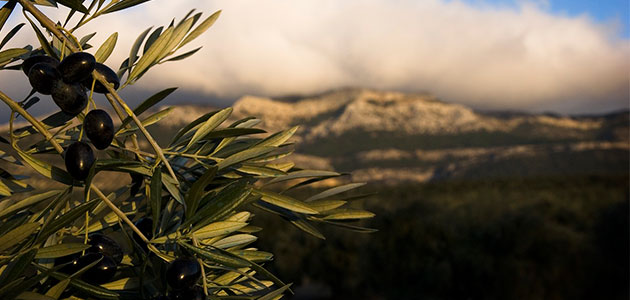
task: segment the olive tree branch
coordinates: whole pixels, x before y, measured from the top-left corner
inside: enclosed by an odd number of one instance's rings
[[[180,185],[176,175],[165,156],[162,150],[134,113],[120,97],[116,91],[99,72],[94,71],[92,75],[98,81],[105,86],[110,94],[133,120],[141,131],[145,136],[162,162],[164,163],[169,173],[174,179],[176,185]],[[69,40],[57,27],[53,21],[51,20],[38,9],[28,0],[17,0],[25,10],[29,12],[46,28],[62,41]],[[67,47],[76,53],[81,50],[71,43],[68,43]]]

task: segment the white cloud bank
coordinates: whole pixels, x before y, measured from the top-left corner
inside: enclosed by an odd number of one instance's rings
[[[563,112],[598,112],[627,107],[630,81],[630,40],[618,38],[612,27],[597,24],[585,16],[578,17],[554,16],[541,6],[526,4],[517,9],[508,8],[474,7],[458,1],[374,0],[302,0],[298,1],[232,0],[204,1],[182,0],[172,1],[156,0],[141,5],[127,12],[106,16],[80,32],[87,33],[98,30],[102,35],[94,39],[97,46],[113,31],[119,31],[119,44],[108,64],[116,68],[125,57],[137,35],[150,25],[166,25],[172,17],[181,18],[190,8],[196,8],[208,15],[218,9],[224,10],[216,24],[200,38],[185,48],[190,49],[203,44],[202,50],[187,60],[158,66],[136,85],[153,90],[169,86],[179,86],[188,90],[229,98],[249,94],[266,95],[305,94],[343,86],[358,86],[407,91],[429,91],[446,101],[493,109],[553,110]],[[34,37],[24,29],[20,36],[33,44]],[[12,24],[23,21],[19,17],[11,19]],[[0,82],[7,82],[4,74],[0,76]]]

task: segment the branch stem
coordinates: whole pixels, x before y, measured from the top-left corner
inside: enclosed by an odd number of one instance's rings
[[[6,104],[14,111],[18,113],[24,117],[28,121],[45,137],[47,141],[49,141],[59,154],[62,154],[64,150],[63,149],[50,133],[49,131],[45,129],[41,122],[40,122],[21,107],[18,103],[13,100],[7,95],[0,91],[0,99]]]

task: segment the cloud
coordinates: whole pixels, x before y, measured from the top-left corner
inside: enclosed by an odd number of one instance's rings
[[[628,106],[630,40],[619,38],[612,28],[594,22],[586,16],[575,17],[557,16],[549,13],[544,1],[526,2],[516,7],[474,6],[458,1],[370,0],[235,1],[231,0],[209,1],[178,0],[174,1],[152,1],[124,13],[107,15],[81,32],[103,31],[95,40],[95,46],[107,38],[106,32],[119,31],[119,44],[108,64],[116,68],[126,56],[137,35],[151,25],[167,25],[172,17],[180,18],[192,7],[209,14],[218,9],[224,10],[218,22],[199,39],[187,46],[185,50],[202,45],[202,50],[187,60],[158,66],[137,84],[137,88],[156,90],[160,87],[179,86],[189,91],[226,98],[235,98],[245,94],[269,95],[304,94],[345,86],[358,86],[407,91],[428,91],[445,100],[489,109],[553,110],[563,112],[599,112]],[[33,43],[33,37],[28,33],[26,39]]]

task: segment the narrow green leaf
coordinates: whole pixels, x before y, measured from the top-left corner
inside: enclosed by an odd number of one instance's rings
[[[29,19],[28,20],[36,34],[37,37],[40,43],[42,48],[46,53],[46,54],[50,56],[58,59],[59,58],[56,52],[55,52],[50,44],[46,38],[37,26]]]
[[[150,194],[149,203],[151,210],[153,218],[153,232],[155,233],[157,229],[157,225],[158,225],[161,207],[162,191],[162,174],[161,169],[159,166],[154,172],[151,179],[150,188]]]
[[[217,163],[218,170],[221,170],[236,164],[244,162],[261,156],[271,152],[276,149],[276,147],[262,146],[256,146],[256,147],[244,150],[234,154]]]
[[[96,35],[96,32],[94,32],[82,37],[79,41],[80,45],[83,47],[87,44],[90,39]]]
[[[304,178],[318,177],[339,176],[340,174],[336,172],[331,171],[309,170],[298,170],[300,171],[295,171],[283,176],[275,178],[268,182],[267,184],[271,184],[290,180]]]
[[[116,44],[118,36],[118,32],[114,32],[99,48],[96,52],[94,56],[97,62],[104,63],[111,54]]]
[[[50,199],[50,198],[58,195],[64,191],[60,190],[52,190],[46,192],[34,195],[24,199],[0,211],[0,218],[5,216],[10,215],[23,209],[36,204],[44,200]]]
[[[170,143],[169,142],[169,147],[176,143],[178,140],[192,129],[202,123],[207,121],[210,117],[219,112],[220,111],[215,111],[207,113],[191,122],[183,128],[179,130]]]
[[[214,130],[205,135],[201,140],[211,140],[221,138],[232,137],[236,137],[245,135],[265,133],[266,131],[256,128],[224,128],[222,129]]]
[[[138,116],[164,99],[178,88],[175,87],[173,88],[168,88],[161,91],[153,95],[145,100],[137,107],[133,111],[136,116]],[[133,120],[131,117],[126,117],[120,125],[119,130],[123,128]]]
[[[13,48],[2,51],[0,51],[0,64],[5,64],[16,58],[29,52],[29,50],[20,48]]]
[[[193,19],[189,18],[175,28],[171,37],[169,41],[165,47],[160,55],[158,61],[170,54],[173,49],[181,42],[190,29],[192,25]]]
[[[318,200],[310,202],[309,201],[309,206],[314,209],[321,213],[324,212],[332,210],[340,207],[347,203],[346,201],[338,200],[331,200],[321,199],[323,200]]]
[[[257,237],[249,234],[236,234],[224,238],[212,244],[213,247],[224,249],[230,248],[238,246],[242,246],[253,242],[257,240]]]
[[[16,228],[1,236],[0,237],[0,251],[3,251],[21,242],[35,232],[39,228],[40,224],[38,223],[26,223]]]
[[[202,34],[216,22],[221,13],[221,9],[207,18],[198,26],[187,36],[181,42],[179,47],[182,47],[188,43],[195,39]]]
[[[229,108],[223,109],[218,112],[210,117],[195,133],[185,148],[187,149],[206,135],[216,128],[228,118],[232,112],[233,109],[230,106]]]
[[[128,290],[137,289],[140,285],[140,279],[136,277],[132,278],[127,277],[129,278],[124,278],[111,282],[103,284],[100,286],[109,290]]]
[[[186,225],[195,224],[192,230],[196,230],[216,220],[218,220],[224,217],[233,210],[243,203],[251,193],[251,188],[248,187],[246,181],[239,181],[230,184],[224,188],[206,204],[193,216],[189,219],[186,220],[182,226]]]
[[[19,254],[9,263],[0,276],[0,287],[4,291],[0,295],[7,292],[11,293],[15,290],[19,290],[19,286],[14,287],[12,290],[8,291],[4,289],[7,285],[20,277],[24,275],[26,269],[32,262],[37,251],[37,249],[32,249],[22,254]],[[16,244],[23,240],[11,241]],[[23,285],[24,281],[19,285]]]
[[[161,34],[163,29],[163,26],[156,28],[149,36],[146,41],[143,48],[143,55],[148,51],[153,44]]]
[[[352,184],[348,184],[328,189],[322,192],[312,196],[305,200],[307,202],[325,198],[345,192],[362,186],[366,184],[364,183],[350,183]]]
[[[150,27],[147,29],[138,36],[133,45],[130,51],[130,53],[129,57],[127,61],[128,66],[133,66],[133,65],[136,61],[138,57],[138,52],[144,40],[149,32],[152,28],[153,27]]]
[[[227,250],[231,253],[238,256],[251,261],[256,262],[264,262],[273,260],[273,254],[268,252],[253,250]]]
[[[183,197],[180,192],[179,188],[175,185],[175,180],[168,174],[162,174],[162,182],[168,191],[179,204],[185,205],[185,202]]]
[[[37,259],[41,259],[56,258],[65,256],[83,251],[90,247],[90,245],[78,243],[67,243],[63,244],[59,244],[38,249],[37,253],[35,257]]]
[[[276,297],[282,294],[291,287],[292,284],[287,284],[289,285],[285,285],[257,299],[260,300],[271,300],[276,299]]]
[[[70,285],[79,290],[99,299],[108,299],[115,300],[119,299],[119,294],[98,286],[95,286],[82,281],[75,278],[71,278],[67,275],[62,273],[56,272],[51,272],[50,276],[58,280],[64,280],[70,278]],[[41,271],[45,272],[51,270],[43,266],[35,264],[35,266]]]
[[[87,211],[91,209],[94,205],[98,203],[97,200],[91,200],[80,205],[72,209],[56,219],[51,221],[48,225],[42,228],[39,235],[38,240],[41,241],[45,240],[50,235],[56,232],[60,229],[71,224],[82,216]]]
[[[167,62],[172,61],[177,61],[182,60],[191,56],[201,49],[203,47],[201,46],[197,48],[182,54],[168,59],[163,62]]]
[[[153,64],[157,61],[161,52],[167,44],[173,32],[173,28],[167,28],[157,39],[145,54],[139,59],[137,64],[132,70],[129,76],[129,80],[133,80],[146,71]]]
[[[276,133],[266,138],[258,143],[257,146],[279,146],[285,142],[291,137],[292,137],[299,128],[299,126],[295,126],[287,130]]]
[[[375,216],[375,214],[371,212],[363,210],[347,209],[338,209],[327,212],[327,215],[322,219],[327,220],[345,220],[360,219],[371,218]]]
[[[225,255],[219,252],[211,251],[206,250],[198,247],[193,246],[183,242],[179,242],[177,243],[190,250],[199,256],[203,258],[218,264],[229,267],[237,268],[244,267],[248,267],[252,265],[249,262],[241,258]]]
[[[26,291],[24,292],[23,292],[16,297],[16,299],[21,300],[56,300],[56,299],[51,297],[33,292]]]
[[[284,208],[295,212],[307,214],[317,214],[318,212],[312,208],[307,204],[300,201],[289,196],[280,194],[273,192],[256,189],[253,193],[262,195],[261,200],[270,204]]]
[[[0,49],[19,31],[25,23],[21,23],[17,25],[12,29],[7,34],[0,43]]]
[[[12,12],[17,2],[16,0],[9,0],[8,2],[4,4],[2,8],[0,10],[0,30],[1,30],[6,22],[6,21]]]
[[[353,231],[363,233],[373,233],[378,231],[377,229],[367,228],[359,226],[349,224],[345,222],[338,222],[311,217],[308,218],[314,221],[321,222],[327,224],[333,225],[339,227]]]
[[[205,173],[193,183],[185,198],[186,206],[186,217],[193,216],[196,212],[201,199],[204,193],[205,188],[214,178],[217,172],[216,166],[214,166],[208,169],[207,169]]]
[[[284,171],[277,169],[269,167],[264,166],[260,166],[250,165],[244,164],[244,165],[238,168],[237,171],[244,173],[261,176],[266,177],[277,177],[282,176],[287,174]]]
[[[202,240],[218,236],[223,235],[229,234],[238,230],[248,225],[244,222],[226,221],[218,221],[220,222],[215,222],[201,228],[195,231],[194,230],[194,235],[197,239]]]
[[[175,110],[175,106],[170,106],[172,107],[167,107],[166,109],[159,111],[153,114],[142,120],[141,119],[141,124],[145,127],[147,127],[158,122],[162,119],[166,117],[174,108]],[[116,135],[118,135],[128,131],[134,131],[139,129],[139,128],[136,123],[130,128],[126,129],[122,129],[122,130],[116,133]]]
[[[106,14],[125,9],[131,7],[150,1],[151,0],[124,0],[103,11],[103,14]]]
[[[48,290],[45,295],[56,299],[58,299],[65,290],[69,284],[70,283],[70,279],[66,279],[59,282]]]
[[[312,235],[317,238],[324,240],[325,240],[325,237],[320,231],[307,221],[303,219],[298,219],[296,220],[291,220],[292,224],[297,227],[301,230]]]
[[[73,182],[73,178],[65,171],[57,167],[50,164],[37,159],[32,156],[31,155],[21,151],[17,151],[19,156],[36,171],[42,175],[48,178],[53,179],[62,183],[71,185]]]
[[[88,9],[84,6],[83,5],[81,0],[54,0],[58,3],[70,8],[76,10],[85,14],[89,13]]]

